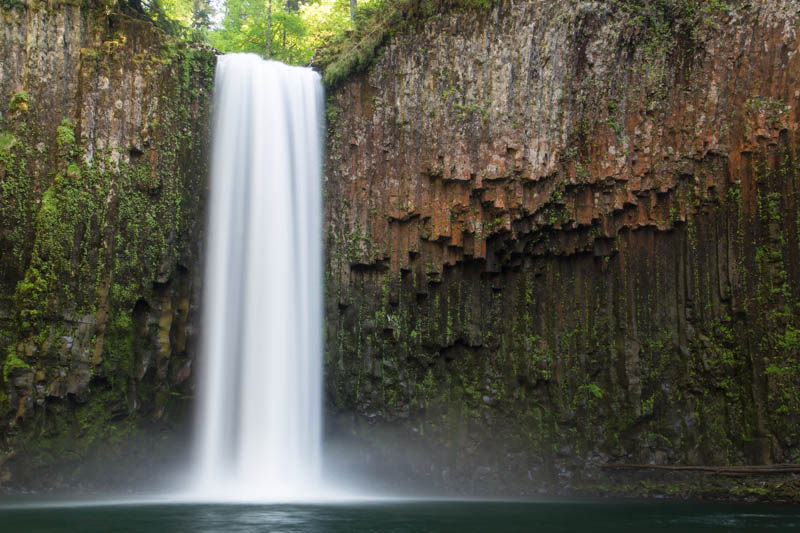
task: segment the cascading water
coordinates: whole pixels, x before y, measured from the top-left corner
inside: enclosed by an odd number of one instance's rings
[[[263,60],[252,54],[233,54],[218,58],[215,86],[215,121],[213,143],[200,379],[195,491],[207,498],[265,500],[305,498],[319,490],[321,459],[321,338],[322,334],[321,175],[323,92],[319,75],[311,70]]]

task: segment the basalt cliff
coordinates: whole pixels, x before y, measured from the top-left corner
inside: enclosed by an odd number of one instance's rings
[[[0,388],[0,486],[34,488],[136,482],[157,460],[171,463],[186,454],[172,443],[186,425],[192,359],[199,287],[199,248],[203,229],[209,109],[215,56],[210,50],[179,44],[149,23],[118,12],[101,2],[30,2],[4,3],[0,23],[0,351],[3,384]]]
[[[374,444],[375,456],[442,487],[465,491],[488,485],[517,494],[565,490],[752,497],[797,498],[798,475],[765,477],[752,473],[737,477],[662,471],[652,466],[719,466],[796,464],[800,458],[800,228],[798,160],[800,5],[794,1],[728,2],[606,2],[534,0],[430,18],[391,40],[368,73],[353,77],[329,94],[326,196],[328,393],[352,436]],[[409,451],[408,434],[420,451]],[[620,469],[622,464],[649,468]]]

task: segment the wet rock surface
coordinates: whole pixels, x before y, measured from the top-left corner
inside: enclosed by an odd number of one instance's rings
[[[701,14],[634,11],[634,2],[536,2],[507,2],[488,11],[443,14],[393,38],[371,70],[330,91],[328,106],[329,149],[326,169],[327,301],[327,379],[330,409],[361,415],[342,432],[373,445],[378,455],[409,454],[404,464],[434,485],[457,491],[504,490],[513,494],[555,490],[791,499],[797,477],[758,479],[664,477],[647,490],[645,479],[599,468],[612,463],[698,465],[794,463],[800,460],[800,343],[800,249],[798,245],[798,4],[788,1],[696,3]]]
[[[0,389],[0,486],[48,488],[78,484],[123,485],[149,476],[152,464],[185,456],[183,437],[195,334],[192,324],[197,314],[208,136],[207,123],[215,60],[212,50],[177,43],[147,21],[131,18],[102,3],[44,3],[15,2],[3,7],[0,31],[0,321],[0,360],[3,366],[3,383]]]

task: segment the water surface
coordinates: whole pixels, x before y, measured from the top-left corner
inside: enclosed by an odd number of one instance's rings
[[[357,532],[361,531],[400,532],[529,532],[675,532],[714,531],[725,532],[800,531],[800,508],[748,505],[718,505],[663,502],[633,503],[586,502],[552,503],[463,502],[420,502],[317,505],[140,504],[73,505],[32,506],[23,504],[0,506],[0,529],[5,532],[104,532],[108,531],[127,532],[228,532]]]

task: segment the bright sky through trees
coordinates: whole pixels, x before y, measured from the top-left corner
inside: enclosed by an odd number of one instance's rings
[[[191,27],[204,33],[210,44],[222,52],[251,52],[292,64],[307,64],[311,59],[315,50],[351,29],[350,0],[161,0],[161,4],[167,16],[187,27]],[[359,0],[358,5],[366,7],[380,0]]]

